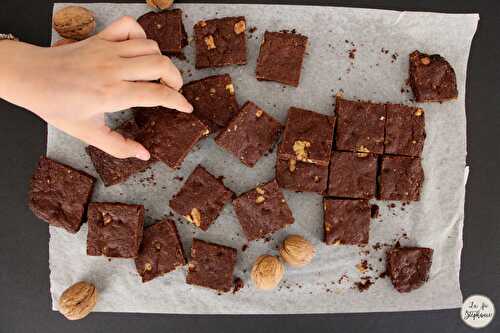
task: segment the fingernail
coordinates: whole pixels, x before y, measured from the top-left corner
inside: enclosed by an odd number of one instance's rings
[[[190,103],[188,107],[187,107],[185,112],[188,113],[192,113],[194,109],[192,105]]]
[[[142,160],[147,161],[150,159],[150,153],[146,150],[145,149],[138,152],[137,152],[135,157]]]

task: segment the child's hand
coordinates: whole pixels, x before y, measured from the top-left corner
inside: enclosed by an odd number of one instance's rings
[[[143,30],[133,18],[123,17],[95,36],[83,41],[54,48],[42,48],[19,42],[7,41],[0,41],[0,97],[30,110],[57,128],[118,158],[136,157],[145,160],[150,158],[149,152],[137,142],[127,139],[105,126],[104,113],[118,111],[135,106],[163,106],[185,112],[192,112],[192,107],[178,91],[183,86],[182,78],[178,70],[168,57],[161,55],[157,43],[147,39]],[[166,85],[148,82],[147,81],[162,79]]]

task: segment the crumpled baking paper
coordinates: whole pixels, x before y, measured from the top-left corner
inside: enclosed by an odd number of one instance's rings
[[[412,95],[405,83],[408,73],[408,54],[415,49],[443,55],[453,66],[457,75],[459,98],[450,102],[425,104],[427,138],[423,154],[425,177],[421,201],[404,206],[400,203],[376,202],[380,207],[380,217],[372,220],[369,247],[327,246],[322,242],[322,198],[316,194],[284,192],[295,218],[295,224],[263,241],[252,242],[246,251],[241,251],[245,241],[231,205],[227,205],[214,225],[205,233],[179,219],[177,224],[187,256],[193,236],[238,248],[238,260],[234,275],[243,278],[247,286],[235,294],[218,295],[214,291],[185,284],[186,267],[145,284],[140,281],[133,260],[86,256],[86,223],[76,236],[50,226],[50,277],[53,308],[57,310],[57,300],[65,288],[79,280],[92,281],[101,293],[95,311],[118,312],[209,314],[246,314],[319,313],[426,310],[459,307],[462,301],[459,280],[466,174],[466,135],[465,94],[466,70],[470,46],[479,18],[477,14],[447,14],[330,7],[226,4],[178,4],[185,14],[184,23],[190,37],[196,20],[245,14],[248,28],[258,28],[252,33],[248,33],[248,65],[239,67],[226,67],[214,70],[194,70],[193,43],[184,50],[188,61],[174,60],[183,71],[185,82],[218,73],[230,73],[233,79],[239,104],[251,100],[284,123],[290,105],[333,115],[334,94],[341,91],[346,98],[411,104]],[[238,194],[274,177],[275,153],[269,154],[250,169],[216,146],[211,138],[199,143],[177,172],[159,163],[123,184],[105,188],[99,181],[93,196],[93,201],[118,201],[146,205],[148,224],[169,214],[168,201],[179,189],[190,172],[200,163],[216,175],[224,175],[225,184]],[[254,75],[256,60],[264,30],[277,31],[282,29],[293,30],[309,36],[309,44],[299,88],[293,88],[270,82],[258,82]],[[251,265],[258,255],[266,253],[275,254],[282,239],[290,233],[301,234],[314,243],[317,253],[311,264],[301,269],[287,267],[284,279],[277,289],[269,292],[258,292],[251,284],[249,274]],[[430,280],[419,289],[407,294],[400,294],[393,289],[388,278],[377,278],[385,269],[385,244],[394,244],[398,239],[402,245],[428,246],[435,250]],[[96,175],[82,143],[49,126],[47,153],[49,157]],[[98,31],[122,15],[137,17],[150,10],[143,4],[101,4],[84,4],[96,13]],[[368,275],[374,284],[362,293],[354,285]],[[123,112],[109,116],[111,125],[130,114]],[[370,269],[362,273],[355,266],[365,259]],[[78,111],[78,105],[71,105],[71,111]],[[54,10],[66,5],[56,3]],[[59,38],[54,31],[53,42]]]

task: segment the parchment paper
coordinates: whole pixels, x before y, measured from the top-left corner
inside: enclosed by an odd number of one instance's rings
[[[219,295],[211,290],[185,284],[185,268],[145,284],[141,283],[133,261],[86,256],[86,223],[75,236],[57,228],[50,228],[50,275],[53,309],[57,309],[57,300],[64,289],[76,281],[85,279],[93,282],[101,293],[95,311],[117,312],[231,314],[323,313],[421,310],[459,307],[462,301],[459,280],[466,174],[466,122],[464,101],[467,63],[470,46],[479,18],[477,14],[441,14],[311,6],[182,4],[175,6],[185,11],[184,23],[190,37],[193,25],[197,20],[232,15],[246,15],[248,27],[258,28],[248,38],[248,62],[246,66],[197,71],[193,69],[194,55],[191,45],[185,51],[188,61],[175,61],[183,71],[186,82],[216,73],[230,73],[233,79],[239,104],[250,99],[284,123],[289,106],[301,107],[332,115],[335,93],[343,91],[346,98],[411,103],[412,96],[405,85],[408,69],[408,54],[415,49],[430,53],[438,53],[447,58],[456,71],[460,98],[453,102],[425,104],[427,138],[423,155],[424,180],[422,201],[404,206],[396,202],[394,208],[388,207],[389,202],[379,202],[381,218],[372,219],[369,247],[327,246],[322,243],[322,198],[318,195],[284,191],[295,218],[295,224],[276,234],[268,241],[252,242],[246,251],[241,250],[245,240],[231,205],[227,205],[215,224],[205,233],[180,220],[177,224],[187,256],[193,236],[234,247],[239,250],[235,276],[242,277],[247,286],[236,294]],[[145,204],[149,223],[169,214],[168,200],[176,193],[195,166],[200,163],[213,173],[225,176],[225,184],[239,194],[274,177],[275,152],[264,158],[252,169],[248,168],[216,146],[211,138],[199,143],[178,172],[159,163],[123,184],[105,189],[100,181],[94,193],[94,201],[116,201]],[[299,89],[275,83],[255,81],[254,72],[260,42],[265,30],[295,29],[308,36],[310,42]],[[287,268],[284,280],[276,290],[260,293],[250,285],[249,268],[257,256],[266,253],[274,254],[282,239],[289,233],[301,234],[314,243],[317,253],[312,263],[303,269]],[[393,244],[399,239],[402,244],[430,247],[435,250],[430,279],[423,287],[408,294],[400,294],[393,289],[388,278],[376,278],[384,270],[386,246],[378,249],[377,243]],[[82,143],[49,126],[47,153],[49,157],[96,175]],[[142,4],[89,4],[85,6],[97,14],[98,30],[122,15],[139,16],[149,10]],[[376,283],[362,293],[353,286],[363,276],[369,276]],[[363,274],[354,267],[364,258],[372,268]],[[110,121],[127,116],[127,112],[113,115]],[[356,49],[354,59],[349,58],[349,51]],[[55,4],[55,11],[66,4]],[[54,42],[60,37],[53,33]]]

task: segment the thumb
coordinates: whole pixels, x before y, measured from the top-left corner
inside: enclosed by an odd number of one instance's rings
[[[123,159],[133,157],[146,161],[150,159],[150,154],[147,149],[139,143],[131,139],[126,138],[119,133],[110,129],[109,127],[102,125],[102,126],[90,129],[83,139],[89,144],[97,148],[114,157]]]

